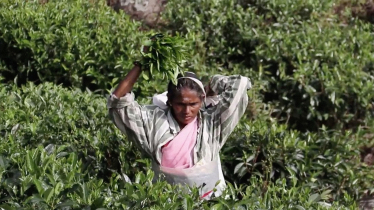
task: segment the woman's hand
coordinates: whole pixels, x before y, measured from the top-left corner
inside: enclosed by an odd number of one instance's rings
[[[204,88],[206,93],[206,97],[214,96],[217,95],[211,88],[210,86],[211,80],[210,81]]]
[[[146,53],[144,54],[148,53],[149,49],[149,46],[143,46],[143,53]]]
[[[146,53],[144,54],[148,53],[150,46],[143,46],[143,53]],[[156,36],[158,35],[155,35],[149,38],[152,42],[156,40]]]

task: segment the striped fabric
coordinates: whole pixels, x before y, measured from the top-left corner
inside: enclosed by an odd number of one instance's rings
[[[251,83],[249,78],[238,75],[229,76],[215,75],[211,81],[211,89],[218,94],[219,99],[219,103],[214,106],[206,108],[202,108],[198,115],[199,123],[197,142],[194,148],[194,163],[199,165],[212,160],[219,155],[220,150],[244,113],[248,104],[248,97],[247,92],[251,87]],[[129,140],[133,141],[142,152],[154,161],[159,164],[161,163],[161,149],[168,141],[172,140],[180,130],[179,125],[173,117],[169,109],[164,110],[154,105],[139,105],[134,99],[134,95],[132,92],[118,99],[115,95],[109,95],[107,103],[110,118],[121,131],[126,134]]]

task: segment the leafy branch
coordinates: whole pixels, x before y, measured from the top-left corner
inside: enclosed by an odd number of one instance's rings
[[[143,78],[147,80],[151,79],[155,73],[160,73],[163,79],[170,79],[176,85],[178,75],[180,74],[184,75],[184,71],[182,65],[186,62],[189,55],[186,43],[184,39],[178,36],[166,36],[162,34],[156,34],[151,36],[150,40],[145,41],[141,51],[142,55],[142,66],[146,69],[148,74],[143,74]],[[143,49],[148,48],[148,51]]]

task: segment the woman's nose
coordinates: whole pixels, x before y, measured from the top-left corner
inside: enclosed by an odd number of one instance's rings
[[[190,111],[190,107],[189,106],[185,106],[183,111],[184,111],[185,114],[188,114]]]

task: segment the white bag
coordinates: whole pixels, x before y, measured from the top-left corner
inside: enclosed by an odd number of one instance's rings
[[[165,181],[172,185],[178,185],[194,187],[194,186],[199,188],[199,192],[201,196],[210,191],[216,188],[217,189],[216,196],[220,195],[225,183],[221,183],[216,187],[217,182],[222,180],[220,176],[220,161],[218,157],[217,159],[202,165],[196,165],[190,168],[184,169],[179,169],[163,167],[158,165],[152,161],[152,169],[154,172],[154,182],[158,180]]]

